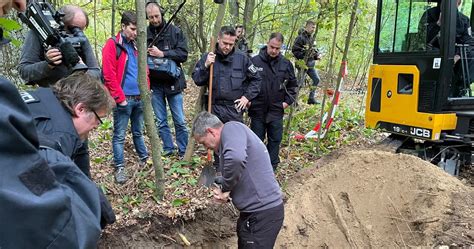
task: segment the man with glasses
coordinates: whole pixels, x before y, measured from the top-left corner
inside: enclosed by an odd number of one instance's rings
[[[27,84],[34,85],[36,84],[43,87],[47,87],[53,84],[59,80],[71,74],[73,70],[62,63],[62,55],[58,48],[49,48],[45,50],[36,34],[31,29],[27,35],[21,53],[20,62],[18,68],[21,77]],[[78,28],[83,31],[88,25],[88,18],[87,13],[78,6],[70,5],[65,5],[59,10],[65,15],[61,18],[65,25],[64,29],[67,33],[71,33],[73,28]],[[87,73],[99,79],[101,78],[100,69],[92,48],[89,42],[85,42],[81,47],[80,60],[78,64],[82,64],[83,68],[88,68]]]
[[[115,105],[113,100],[107,90],[98,79],[83,72],[75,72],[69,76],[60,80],[49,88],[40,88],[31,92],[20,92],[23,99],[31,113],[39,136],[40,144],[44,145],[60,152],[71,159],[86,176],[91,180],[89,154],[88,147],[86,142],[90,131],[98,127],[102,122],[101,117],[105,117]],[[111,224],[115,221],[115,216],[105,196],[100,191],[102,216],[101,223],[102,227]]]
[[[99,126],[101,122],[101,118],[107,115],[113,107],[114,103],[106,88],[96,78],[82,72],[76,72],[59,81],[50,88],[40,88],[32,92],[21,92],[22,97],[30,110],[33,116],[40,138],[49,143],[51,147],[60,151],[67,156],[71,158],[84,173],[90,178],[90,169],[89,154],[84,142],[87,140],[89,132]]]

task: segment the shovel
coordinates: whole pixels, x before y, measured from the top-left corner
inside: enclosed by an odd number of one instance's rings
[[[214,166],[212,165],[212,161],[208,161],[204,166],[204,167],[202,170],[198,179],[198,184],[207,187],[211,187],[214,182],[216,175],[216,170]]]
[[[216,170],[212,162],[212,154],[211,150],[208,149],[207,154],[207,162],[204,166],[200,175],[198,179],[199,184],[204,186],[209,187],[213,184],[215,176],[216,176]],[[214,66],[213,62],[210,66],[210,74],[208,88],[208,112],[212,114],[212,100],[213,68],[213,64]],[[215,44],[214,37],[211,37],[210,50],[210,51],[214,51],[215,49]]]

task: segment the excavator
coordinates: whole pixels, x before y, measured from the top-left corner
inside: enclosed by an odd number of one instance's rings
[[[474,73],[470,70],[474,69],[474,44],[469,26],[473,26],[474,8],[472,0],[378,0],[373,59],[373,63],[369,70],[365,115],[365,127],[382,129],[391,134],[388,138],[396,147],[396,152],[408,153],[416,155],[437,165],[450,174],[457,176],[463,167],[471,167],[474,139],[474,100],[473,89]]]

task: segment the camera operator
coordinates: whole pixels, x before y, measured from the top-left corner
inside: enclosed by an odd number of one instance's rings
[[[36,84],[43,87],[47,87],[55,83],[59,80],[71,74],[75,69],[69,68],[63,63],[63,56],[58,48],[50,48],[45,51],[40,40],[34,32],[30,30],[27,35],[21,53],[20,63],[18,69],[23,80],[32,85]],[[65,31],[70,34],[76,36],[83,36],[82,32],[88,25],[88,15],[80,7],[72,5],[65,5],[60,10],[64,15],[62,19]],[[91,45],[88,41],[83,43],[79,52],[80,60],[77,67],[88,68],[88,74],[100,79],[101,75],[98,63],[94,55]],[[84,36],[86,40],[88,39]]]

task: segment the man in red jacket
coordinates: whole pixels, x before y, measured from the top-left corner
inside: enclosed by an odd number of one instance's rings
[[[113,112],[114,126],[114,132],[112,141],[115,167],[116,167],[115,178],[117,183],[122,184],[127,181],[127,175],[125,170],[124,151],[124,141],[129,119],[130,120],[134,145],[139,158],[139,164],[144,165],[148,157],[148,153],[144,141],[142,132],[143,128],[143,105],[140,95],[138,79],[138,72],[137,49],[135,45],[135,40],[137,36],[137,18],[134,12],[126,11],[122,14],[121,23],[121,30],[116,37],[110,38],[106,43],[102,52],[103,73],[106,87],[108,88],[117,105]]]

